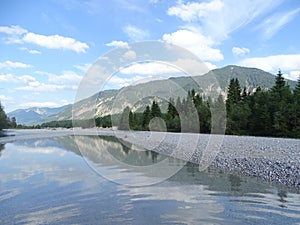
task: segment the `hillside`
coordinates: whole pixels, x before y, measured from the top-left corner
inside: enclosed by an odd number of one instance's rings
[[[179,96],[182,97],[186,97],[186,91],[193,89],[193,88],[204,96],[211,96],[214,94],[221,94],[225,96],[230,79],[235,78],[239,79],[241,87],[246,87],[247,91],[251,92],[259,86],[263,89],[270,89],[275,83],[275,78],[272,74],[256,68],[248,68],[231,65],[222,68],[213,70],[201,76],[189,77],[181,77],[171,78],[164,80],[157,80],[132,86],[125,87],[118,90],[106,90],[92,96],[77,103],[74,108],[74,116],[81,119],[92,118],[96,116],[104,116],[110,114],[114,114],[121,113],[126,106],[132,107],[132,111],[140,111],[144,110],[145,106],[150,104],[154,97],[155,96],[159,96],[158,101],[163,110],[166,106],[166,101],[162,101],[161,99],[167,100],[171,97],[175,99]],[[61,120],[72,119],[72,107],[69,106],[56,115],[47,120]],[[292,81],[287,81],[291,88],[295,88],[296,82]]]

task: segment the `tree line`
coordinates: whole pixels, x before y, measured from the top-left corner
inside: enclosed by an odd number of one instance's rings
[[[231,79],[227,91],[227,98],[225,102],[221,95],[215,102],[210,99],[205,100],[198,94],[194,90],[188,91],[187,97],[183,99],[177,98],[176,102],[172,99],[169,100],[167,112],[163,114],[156,100],[153,101],[151,106],[147,106],[143,113],[133,113],[128,106],[125,108],[121,116],[118,128],[121,130],[151,130],[177,132],[190,132],[211,133],[211,122],[212,116],[210,110],[218,105],[226,104],[226,129],[225,134],[244,135],[269,136],[284,137],[293,137],[300,138],[300,77],[297,83],[296,88],[292,91],[283,77],[280,70],[275,79],[275,84],[270,90],[263,90],[259,87],[252,93],[247,92],[246,88],[241,88],[238,79]],[[219,123],[222,123],[221,119],[225,119],[221,117]],[[196,117],[199,121],[194,121]]]
[[[256,135],[261,136],[300,137],[300,76],[295,89],[292,92],[283,77],[281,71],[279,71],[275,79],[275,85],[270,90],[264,91],[259,87],[257,89],[253,94],[247,93],[246,89],[241,90],[238,79],[233,79],[230,81],[226,103],[227,115],[227,122],[226,133],[229,134]]]

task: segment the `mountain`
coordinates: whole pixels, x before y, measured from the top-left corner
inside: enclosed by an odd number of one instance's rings
[[[57,114],[64,110],[66,108],[70,106],[70,105],[60,107],[56,108],[42,107],[33,107],[26,109],[18,109],[7,114],[7,116],[11,118],[15,117],[18,124],[29,125],[34,125],[42,122],[53,115]]]
[[[249,68],[230,65],[222,68],[213,70],[201,76],[185,77],[174,77],[164,80],[156,80],[131,86],[124,87],[118,90],[108,90],[102,91],[90,97],[75,103],[73,107],[71,106],[66,108],[59,113],[47,119],[50,120],[68,120],[72,119],[72,112],[75,119],[85,119],[108,115],[121,113],[126,106],[130,106],[133,112],[139,111],[140,112],[144,110],[146,106],[151,104],[155,96],[160,96],[156,99],[164,112],[166,109],[168,100],[171,96],[176,101],[177,97],[185,98],[189,90],[194,89],[200,94],[204,96],[216,97],[220,94],[226,97],[226,91],[229,83],[232,78],[238,78],[239,81],[242,88],[246,87],[248,92],[253,92],[259,86],[265,90],[269,89],[275,85],[275,76],[262,70],[255,68]],[[292,89],[296,86],[296,82],[288,80],[287,83]]]

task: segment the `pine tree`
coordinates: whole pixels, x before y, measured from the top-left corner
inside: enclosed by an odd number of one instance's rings
[[[7,118],[8,119],[2,106],[1,101],[0,104],[0,131],[3,129],[8,128],[8,122]]]
[[[300,103],[300,74],[298,80],[298,81],[294,91],[293,94],[294,101],[298,103],[299,105]]]
[[[129,127],[130,129],[134,129],[134,128],[136,125],[134,118],[134,115],[130,109],[129,116]]]
[[[231,79],[228,87],[228,91],[226,103],[227,112],[229,115],[232,109],[233,105],[239,103],[241,100],[241,88],[238,79]]]
[[[289,131],[288,130],[288,123],[289,123],[287,114],[286,116],[287,110],[287,106],[293,103],[293,97],[291,92],[289,86],[287,86],[282,74],[280,70],[279,70],[275,80],[275,86],[271,89],[270,108],[270,114],[272,123],[274,128],[273,135],[278,136],[286,136]]]
[[[148,105],[143,113],[143,117],[142,126],[144,130],[149,130],[149,123],[151,119],[151,111],[149,106]]]
[[[167,118],[173,119],[171,118],[173,118],[177,115],[178,115],[177,111],[175,107],[175,103],[173,99],[171,97],[168,104],[167,114]]]
[[[276,90],[281,90],[285,85],[286,83],[284,78],[280,69],[279,70],[277,76],[276,75],[275,86],[272,88]]]
[[[151,110],[151,114],[152,118],[157,117],[161,117],[162,114],[161,113],[160,107],[159,106],[155,100],[152,102]]]

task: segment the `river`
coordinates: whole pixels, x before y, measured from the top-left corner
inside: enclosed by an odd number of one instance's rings
[[[275,187],[254,178],[244,177],[233,174],[224,173],[218,170],[209,168],[204,171],[199,172],[197,165],[172,158],[150,151],[146,151],[125,145],[113,137],[83,136],[62,136],[37,139],[20,140],[0,145],[0,224],[172,224],[300,224],[300,195],[283,187]],[[168,168],[174,168],[175,173],[168,177],[160,176],[165,171],[164,167],[158,167],[162,173],[153,173],[154,165],[158,165],[162,162],[166,163]],[[147,168],[143,170],[134,170],[141,167]]]

